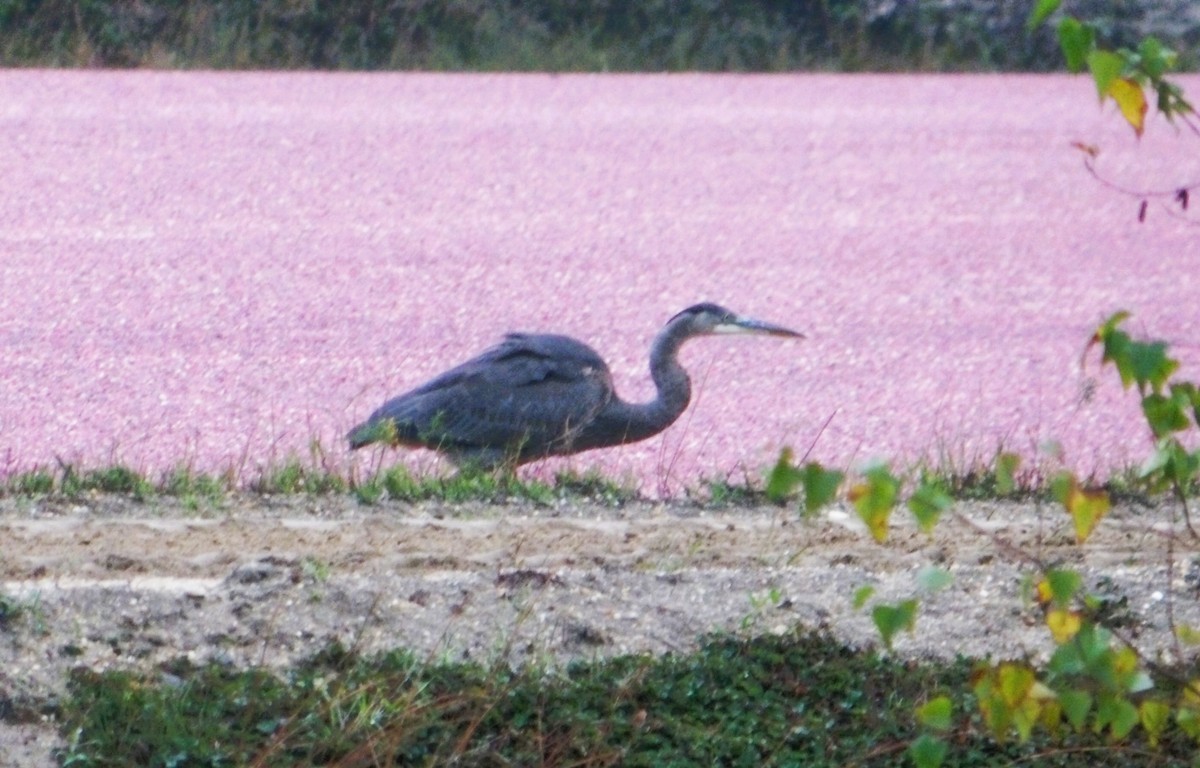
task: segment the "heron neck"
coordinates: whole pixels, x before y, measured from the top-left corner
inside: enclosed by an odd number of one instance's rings
[[[656,398],[644,406],[653,416],[659,426],[657,432],[674,422],[689,404],[691,395],[691,384],[689,376],[678,360],[679,351],[687,336],[678,332],[674,326],[668,326],[659,333],[652,346],[650,358],[650,368],[651,376],[656,388]]]
[[[623,438],[621,442],[635,442],[649,437],[660,432],[672,424],[690,403],[691,389],[689,376],[677,360],[678,352],[686,338],[668,326],[657,336],[652,346],[650,357],[650,373],[656,388],[656,395],[653,400],[643,403],[630,403],[616,399],[608,415],[622,425],[619,431]]]
[[[691,392],[689,376],[677,360],[678,350],[686,339],[686,335],[669,326],[660,333],[653,343],[650,356],[650,372],[657,391],[654,399],[644,403],[629,403],[616,396],[570,444],[577,450],[636,442],[657,434],[673,423],[689,404]]]

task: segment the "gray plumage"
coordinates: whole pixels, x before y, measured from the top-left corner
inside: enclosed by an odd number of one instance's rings
[[[388,401],[347,434],[352,450],[376,442],[433,449],[449,456],[455,463],[491,467],[505,463],[516,465],[543,457],[641,441],[663,430],[677,419],[691,400],[690,379],[676,357],[683,343],[696,336],[723,333],[752,333],[801,338],[800,334],[782,327],[738,315],[713,303],[694,305],[674,316],[656,337],[651,348],[650,370],[658,395],[648,403],[626,403],[615,394],[609,369],[601,357],[588,345],[563,335],[511,333],[498,345],[409,392]]]

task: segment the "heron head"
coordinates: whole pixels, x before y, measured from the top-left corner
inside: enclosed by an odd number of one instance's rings
[[[677,314],[668,322],[668,326],[678,323],[684,324],[688,335],[732,334],[753,334],[797,338],[804,338],[803,334],[784,327],[749,317],[740,315],[714,303],[702,303],[691,306]]]

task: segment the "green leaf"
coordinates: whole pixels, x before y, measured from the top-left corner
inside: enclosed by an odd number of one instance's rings
[[[924,533],[930,533],[942,514],[953,505],[953,500],[942,488],[936,485],[923,482],[914,492],[907,502],[916,519],[919,526]]]
[[[1158,39],[1152,36],[1148,36],[1141,41],[1137,52],[1141,68],[1148,77],[1155,80],[1159,79],[1174,67],[1177,57],[1176,53],[1162,44]]]
[[[792,464],[793,452],[790,447],[785,447],[781,450],[778,460],[768,474],[765,491],[767,496],[773,503],[780,504],[785,502],[802,480],[802,472]]]
[[[892,475],[886,465],[881,464],[870,467],[864,474],[864,481],[851,488],[849,497],[876,541],[883,542],[887,537],[890,514],[895,505],[900,483],[898,479]]]
[[[910,744],[908,752],[917,768],[939,768],[943,765],[949,746],[942,740],[927,734],[923,734]]]
[[[833,501],[844,477],[844,473],[836,470],[826,470],[818,462],[809,462],[801,469],[792,464],[793,453],[791,448],[784,448],[781,452],[779,458],[767,477],[766,493],[769,499],[776,503],[782,503],[794,493],[797,486],[802,486],[804,493],[804,514],[810,515]]]
[[[927,566],[920,571],[917,576],[917,581],[921,588],[929,592],[935,592],[943,589],[953,583],[953,576],[945,569],[935,566]]]
[[[1082,72],[1086,64],[1089,53],[1094,49],[1095,31],[1088,25],[1082,23],[1077,19],[1067,16],[1060,21],[1057,32],[1060,46],[1064,56],[1069,71],[1076,74]]]
[[[918,602],[914,599],[909,599],[894,605],[877,605],[872,612],[872,618],[887,648],[891,650],[893,637],[901,630],[911,631],[914,627]]]
[[[1049,598],[1058,606],[1064,607],[1070,603],[1082,586],[1082,578],[1077,571],[1062,569],[1052,569],[1047,572],[1045,580],[1050,592]]]
[[[805,514],[811,514],[823,507],[833,502],[845,476],[843,472],[836,470],[826,470],[819,463],[811,462],[805,465],[802,474],[802,480],[804,491]]]
[[[1109,90],[1112,84],[1121,74],[1125,66],[1125,59],[1117,53],[1105,50],[1093,49],[1086,57],[1087,65],[1093,77],[1100,100],[1102,101],[1109,96]]]
[[[1096,711],[1095,729],[1099,731],[1107,727],[1112,741],[1118,741],[1125,738],[1139,722],[1139,714],[1137,708],[1123,696],[1109,695],[1104,695],[1099,700]]]
[[[1060,7],[1062,0],[1038,0],[1037,4],[1027,20],[1026,27],[1027,31],[1031,31],[1042,24],[1046,19]]]
[[[1011,453],[1001,453],[996,460],[996,490],[998,495],[1004,496],[1012,494],[1016,487],[1016,473],[1020,466],[1021,459],[1019,455]]]
[[[870,585],[865,585],[857,589],[854,594],[853,603],[855,609],[861,609],[874,594],[875,588]]]
[[[1200,390],[1193,382],[1175,382],[1170,385],[1170,389],[1171,397],[1176,399],[1183,403],[1185,408],[1190,406],[1193,419],[1199,428],[1200,426]]]
[[[1167,380],[1179,368],[1179,362],[1166,354],[1167,344],[1161,340],[1152,342],[1130,342],[1127,351],[1131,374],[1143,392],[1147,385],[1155,392],[1160,392]]]
[[[948,696],[940,696],[928,701],[917,709],[917,716],[920,723],[932,729],[942,731],[949,730],[952,725],[952,703]]]
[[[1051,482],[1051,490],[1055,499],[1061,503],[1074,522],[1078,543],[1084,543],[1102,518],[1106,515],[1112,505],[1108,493],[1101,489],[1088,489],[1080,486],[1072,474],[1064,471],[1056,475]]]
[[[1092,698],[1090,694],[1081,690],[1067,690],[1059,693],[1059,700],[1068,721],[1075,730],[1079,731],[1083,729],[1092,706]]]
[[[1147,735],[1151,747],[1156,747],[1163,732],[1169,721],[1171,710],[1170,706],[1163,702],[1152,699],[1147,699],[1142,701],[1138,708],[1140,721]]]
[[[1174,397],[1169,397],[1156,393],[1151,393],[1142,399],[1142,408],[1147,422],[1156,438],[1164,437],[1172,433],[1188,429],[1190,425],[1188,414],[1184,411],[1185,403]]]

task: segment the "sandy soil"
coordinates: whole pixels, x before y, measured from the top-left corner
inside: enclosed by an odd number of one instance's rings
[[[996,536],[1042,558],[1083,569],[1093,589],[1122,608],[1141,646],[1168,655],[1166,551],[1169,509],[1135,507],[1116,508],[1085,548],[1076,547],[1066,517],[1056,507],[1009,503],[961,503],[962,520],[944,522],[931,538],[917,531],[902,512],[887,544],[875,545],[851,511],[837,508],[812,521],[775,507],[716,510],[648,503],[611,507],[574,502],[548,508],[529,505],[384,505],[366,508],[347,498],[241,498],[194,510],[173,500],[136,501],[100,496],[77,503],[19,500],[0,501],[0,577],[7,603],[20,607],[0,624],[0,751],[14,765],[43,765],[55,735],[39,712],[61,691],[66,672],[74,666],[152,668],[181,654],[199,662],[284,665],[336,639],[365,651],[406,645],[438,658],[561,660],[607,654],[688,650],[707,631],[779,632],[795,625],[824,626],[855,644],[876,641],[868,615],[850,604],[855,588],[874,583],[881,601],[921,594],[916,574],[933,563],[954,574],[952,587],[924,596],[916,633],[900,637],[897,652],[923,655],[1044,653],[1050,644],[1036,610],[1022,601],[1019,586],[1026,570],[997,545]],[[1176,540],[1172,597],[1177,621],[1200,625],[1198,547]]]

